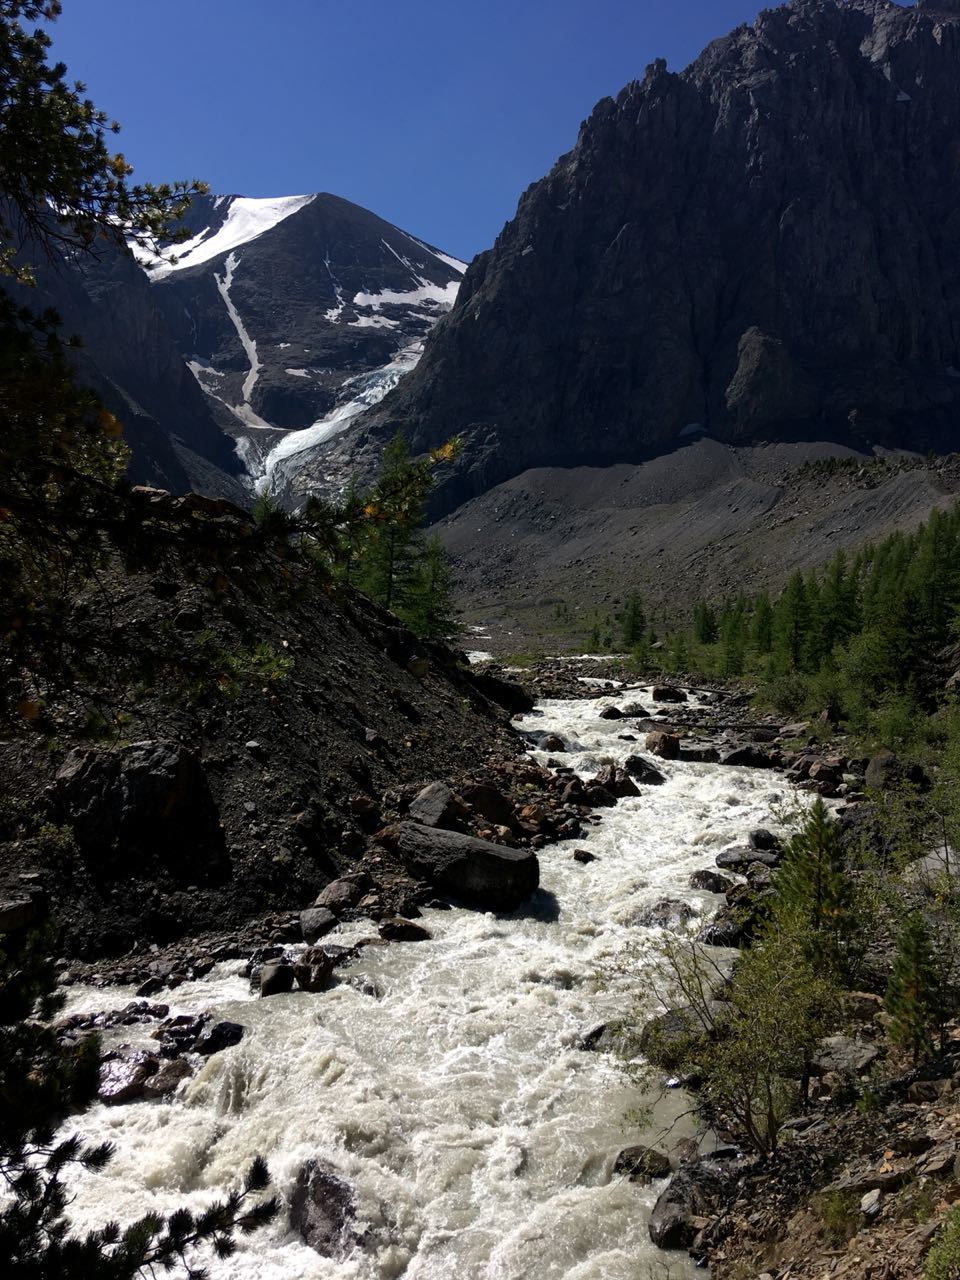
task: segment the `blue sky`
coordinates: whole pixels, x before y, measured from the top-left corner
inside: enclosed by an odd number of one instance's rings
[[[216,192],[260,196],[327,190],[354,201],[442,248],[466,258],[492,243],[523,190],[574,144],[579,124],[600,97],[614,94],[658,55],[679,70],[712,38],[755,16],[762,0],[165,0],[161,6],[138,0],[64,0],[62,18],[53,26],[54,52],[87,87],[93,100],[124,126],[118,143],[142,179],[200,177]]]

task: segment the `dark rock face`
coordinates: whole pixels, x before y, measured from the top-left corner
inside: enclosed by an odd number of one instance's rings
[[[80,384],[94,389],[121,423],[132,454],[127,472],[134,483],[159,484],[175,492],[194,490],[243,501],[246,492],[239,479],[244,471],[231,439],[222,433],[209,404],[188,366],[143,273],[125,252],[101,245],[95,258],[60,263],[56,268],[44,262],[34,264],[37,288],[17,290],[8,282],[3,285],[34,312],[51,306],[61,316],[64,334],[80,336],[83,346],[71,355]]]
[[[260,994],[262,998],[277,994],[287,993],[293,990],[294,982],[294,970],[292,965],[279,961],[274,961],[265,965],[262,971],[260,979]]]
[[[119,844],[118,857],[131,850],[157,854],[169,869],[193,876],[221,871],[225,862],[222,831],[204,770],[197,756],[176,742],[146,741],[117,750],[78,748],[72,751],[55,778],[59,810],[72,827],[82,850],[100,857],[111,855]]]
[[[100,1066],[99,1100],[108,1105],[118,1105],[132,1101],[143,1096],[145,1082],[157,1073],[160,1064],[157,1056],[138,1050],[123,1054],[119,1053],[107,1056]]]
[[[246,1030],[242,1025],[224,1021],[209,1025],[202,1033],[194,1046],[195,1051],[203,1055],[208,1056],[234,1046],[242,1040]]]
[[[362,459],[401,426],[417,451],[462,432],[466,448],[436,497],[443,512],[530,467],[634,462],[702,432],[727,442],[782,438],[854,438],[926,448],[950,437],[960,402],[960,219],[956,199],[955,139],[960,129],[960,25],[956,0],[931,0],[913,9],[869,0],[796,0],[713,42],[690,67],[676,75],[656,61],[642,78],[596,106],[572,151],[526,193],[493,247],[471,263],[453,311],[433,332],[419,367],[364,423],[344,453]]]
[[[512,910],[532,894],[539,886],[539,865],[536,855],[530,851],[500,846],[459,833],[430,828],[411,822],[403,822],[396,827],[389,838],[390,845],[411,872],[440,889],[479,907],[489,910]]]

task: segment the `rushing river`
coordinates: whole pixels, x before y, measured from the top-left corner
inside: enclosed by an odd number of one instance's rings
[[[650,1140],[684,1108],[681,1095],[669,1095],[646,1133],[624,1121],[633,1098],[610,1054],[577,1048],[582,1033],[623,1009],[625,986],[618,980],[598,988],[595,975],[629,943],[652,944],[656,932],[635,923],[642,910],[664,896],[683,898],[705,913],[718,901],[687,888],[690,875],[757,825],[768,825],[789,787],[774,774],[711,765],[664,763],[667,782],[608,810],[587,835],[540,852],[542,892],[533,908],[505,917],[458,910],[424,912],[433,941],[367,948],[349,975],[366,974],[382,994],[380,999],[345,981],[326,993],[252,998],[239,963],[222,964],[204,980],[170,992],[171,1013],[208,1009],[250,1028],[242,1044],[212,1057],[172,1101],[92,1108],[77,1125],[88,1140],[111,1140],[118,1150],[104,1173],[77,1177],[70,1214],[83,1227],[185,1204],[197,1209],[237,1180],[255,1153],[266,1156],[277,1190],[287,1193],[303,1161],[318,1157],[335,1168],[354,1190],[364,1243],[337,1260],[320,1257],[290,1231],[284,1214],[262,1232],[241,1240],[238,1254],[210,1274],[252,1280],[375,1279],[404,1276],[414,1280],[621,1280],[694,1274],[686,1255],[663,1254],[650,1245],[645,1224],[662,1182],[643,1188],[612,1174],[613,1159],[625,1144]],[[641,744],[618,741],[623,723],[598,718],[604,699],[545,703],[524,725],[577,743],[567,762],[589,777],[604,763],[625,758]],[[71,989],[68,1012],[126,1004],[130,990]],[[330,939],[348,941],[374,932],[370,924],[343,926]],[[598,859],[584,867],[570,856],[574,847],[588,847]],[[642,962],[633,983],[643,990]]]

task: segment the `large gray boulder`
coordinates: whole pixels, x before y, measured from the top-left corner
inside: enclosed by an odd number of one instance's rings
[[[464,834],[427,827],[414,822],[403,822],[393,829],[387,839],[389,846],[413,875],[472,905],[491,910],[512,910],[532,894],[539,886],[539,865],[536,855],[532,851],[499,846]]]

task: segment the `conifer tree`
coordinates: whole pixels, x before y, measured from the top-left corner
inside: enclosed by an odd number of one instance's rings
[[[698,644],[711,645],[717,642],[719,635],[719,630],[715,613],[706,603],[701,601],[697,603],[694,612],[694,638]]]
[[[790,579],[775,608],[775,629],[778,648],[785,653],[794,669],[800,669],[803,660],[809,627],[809,617],[806,584],[802,574],[798,571]]]
[[[907,918],[897,938],[895,958],[885,997],[885,1009],[892,1019],[889,1033],[894,1042],[909,1050],[915,1064],[919,1063],[932,1050],[935,1034],[942,1020],[942,1007],[937,970],[934,961],[928,928],[920,911],[914,910]]]
[[[739,603],[724,611],[720,624],[721,662],[720,670],[722,675],[729,677],[744,674],[746,630],[743,610]]]
[[[831,817],[822,799],[818,796],[798,831],[791,839],[776,879],[776,918],[786,928],[800,931],[812,937],[815,954],[812,959],[819,972],[835,976],[847,974],[852,960],[852,945],[855,939],[855,918],[852,908],[852,883],[844,864],[843,849],[839,827]]]
[[[758,654],[765,656],[771,652],[773,644],[773,612],[769,596],[766,592],[762,592],[756,599],[754,604],[752,624],[752,640],[753,646]]]
[[[646,619],[640,595],[632,594],[627,598],[622,621],[622,629],[623,643],[627,649],[633,649],[639,645],[645,634],[646,628]]]

